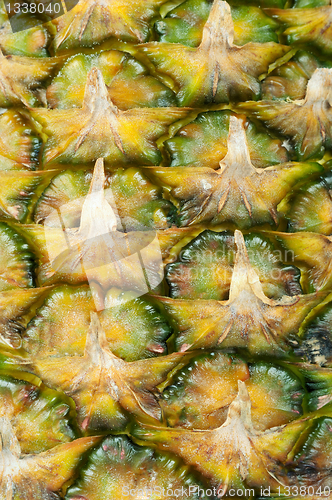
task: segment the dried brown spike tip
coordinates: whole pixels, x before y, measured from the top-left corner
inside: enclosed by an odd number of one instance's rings
[[[203,29],[202,40],[200,46],[201,50],[209,51],[218,50],[218,51],[222,48],[229,48],[233,45],[234,39],[234,24],[232,18],[229,4],[225,1],[215,0],[213,4],[207,21]]]
[[[111,358],[118,359],[109,349],[108,343],[107,341],[105,332],[102,327],[99,320],[97,313],[91,311],[91,320],[86,342],[85,351],[84,356],[89,358],[92,364],[100,364],[102,361],[102,352],[106,350],[109,357]]]
[[[252,164],[246,135],[243,120],[234,116],[230,116],[229,131],[227,146],[227,154],[220,163],[220,169],[216,171],[224,180],[228,181],[228,186],[223,193],[219,200],[217,212],[220,213],[227,201],[230,193],[232,181],[235,182],[232,191],[237,188],[241,193],[241,197],[250,217],[252,217],[252,208],[245,189],[241,188],[240,184],[241,180],[262,172],[262,169],[256,169]],[[275,220],[275,213],[271,208],[269,213],[272,213]]]
[[[207,21],[203,30],[202,41],[198,48],[199,51],[205,54],[208,53],[208,57],[211,63],[214,62],[213,77],[213,83],[212,96],[215,97],[218,89],[218,84],[223,78],[222,73],[224,68],[222,63],[226,52],[232,49],[234,40],[234,25],[229,4],[226,1],[214,0],[214,2]],[[255,81],[251,81],[249,86],[253,92],[257,93],[260,89],[259,83]]]

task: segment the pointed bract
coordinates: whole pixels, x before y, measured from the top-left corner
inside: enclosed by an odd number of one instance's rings
[[[238,249],[232,278],[229,297],[227,301],[199,300],[177,300],[158,297],[172,317],[179,333],[175,343],[180,351],[185,351],[190,348],[219,346],[226,347],[244,347],[253,353],[279,353],[287,349],[286,338],[290,333],[297,333],[301,323],[314,306],[318,304],[326,294],[320,294],[300,295],[291,297],[285,296],[278,300],[269,299],[264,293],[258,276],[250,263],[242,234],[238,229],[235,233],[235,240]]]
[[[55,38],[55,46],[57,50],[62,49],[69,49],[82,47],[90,47],[102,42],[107,38],[114,37],[130,42],[142,42],[148,39],[150,32],[149,22],[158,12],[158,8],[165,0],[79,0],[72,10],[54,21],[58,32]]]
[[[180,44],[161,43],[153,42],[142,45],[142,49],[161,72],[171,76],[179,87],[177,96],[180,106],[197,106],[208,103],[216,102],[217,103],[259,98],[260,92],[260,85],[258,77],[268,71],[269,65],[288,51],[288,47],[272,42],[264,44],[252,43],[239,47],[233,44],[234,36],[234,28],[230,8],[227,2],[220,0],[214,0],[209,17],[203,30],[202,41],[198,48],[190,48]]]
[[[310,289],[331,291],[332,281],[332,238],[321,234],[307,232],[291,233],[277,233],[276,235],[277,240],[281,242],[287,250],[291,252],[293,261],[302,263],[305,267]]]
[[[110,98],[100,70],[94,67],[88,75],[83,105],[81,109],[58,110],[34,109],[33,116],[44,125],[46,133],[49,137],[45,147],[44,156],[44,161],[47,165],[54,162],[79,164],[90,163],[101,157],[117,166],[135,163],[142,165],[149,164],[158,164],[162,158],[155,141],[168,131],[168,126],[187,115],[188,110],[176,108],[139,108],[121,112],[112,102]]]
[[[230,115],[230,121],[227,154],[220,163],[220,168],[216,170],[204,167],[181,167],[175,168],[153,169],[158,178],[173,188],[172,193],[174,197],[180,201],[180,220],[183,225],[190,225],[203,222],[218,224],[225,222],[234,222],[239,228],[245,228],[265,223],[277,224],[279,219],[277,206],[286,195],[294,184],[312,172],[318,171],[322,168],[317,164],[301,164],[291,163],[259,169],[255,168],[251,161],[244,125],[242,119]]]
[[[305,423],[301,421],[261,432],[255,430],[251,418],[251,401],[245,383],[239,380],[238,385],[238,395],[230,405],[225,423],[216,429],[198,430],[174,429],[148,426],[134,431],[135,435],[142,439],[155,442],[163,449],[169,450],[177,454],[189,464],[197,469],[214,484],[218,486],[219,496],[224,496],[229,488],[236,488],[243,489],[247,486],[271,486],[274,490],[279,484],[278,477],[283,477],[282,464],[294,445],[300,433],[305,428]],[[281,478],[286,481],[286,477]]]
[[[170,371],[180,362],[182,355],[177,353],[166,356],[131,362],[126,362],[112,353],[109,348],[104,331],[96,314],[92,312],[90,328],[87,338],[84,356],[67,356],[39,359],[38,355],[31,361],[34,369],[45,383],[60,389],[73,398],[76,404],[81,427],[85,430],[88,428],[92,430],[118,429],[125,426],[127,419],[124,409],[142,417],[159,419],[161,415],[159,406],[153,392],[157,392],[156,386],[164,381]]]
[[[0,470],[0,497],[7,500],[50,500],[54,498],[53,492],[59,491],[63,484],[71,478],[75,470],[81,459],[83,453],[93,446],[99,441],[99,437],[91,437],[78,439],[70,443],[60,445],[38,455],[29,455],[21,457],[21,451],[18,441],[13,433],[10,423],[6,417],[0,417],[0,439],[1,445],[0,457],[1,461]]]
[[[51,75],[51,70],[59,63],[59,58],[36,58],[16,56],[11,55],[5,56],[0,49],[0,106],[5,107],[13,105],[19,105],[23,104],[28,107],[30,107],[38,105],[38,100],[32,90]]]
[[[20,334],[24,329],[25,323],[22,317],[32,309],[33,304],[41,298],[48,288],[40,288],[36,289],[32,288],[30,289],[17,290],[11,291],[7,291],[0,293],[0,309],[1,313],[0,322],[0,344],[9,347],[17,348],[21,347],[22,340]]]
[[[318,48],[327,55],[331,55],[332,51],[332,29],[331,25],[332,17],[332,5],[313,8],[298,9],[294,8],[290,9],[266,9],[267,13],[282,23],[287,28],[283,34],[287,36],[288,43],[293,44],[301,44],[306,43]]]
[[[0,117],[0,171],[15,170],[34,170],[38,167],[40,146],[41,146],[41,140],[34,127],[31,120],[27,118],[26,114],[18,111],[10,109],[3,113]]]
[[[322,68],[316,69],[308,83],[305,99],[291,102],[278,101],[261,101],[257,103],[244,103],[239,105],[240,109],[247,110],[265,122],[267,126],[277,130],[282,134],[290,138],[293,142],[299,159],[304,160],[311,158],[318,158],[322,157],[326,149],[331,148],[332,132],[332,69]]]

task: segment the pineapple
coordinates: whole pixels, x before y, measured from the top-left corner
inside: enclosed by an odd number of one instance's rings
[[[332,131],[331,6],[329,0],[229,0],[83,0],[61,2],[59,16],[32,8],[0,2],[0,500],[216,499],[332,499],[331,449],[332,443],[332,233],[331,168]]]

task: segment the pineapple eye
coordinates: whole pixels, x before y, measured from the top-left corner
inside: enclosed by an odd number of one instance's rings
[[[259,77],[266,73],[270,65],[289,51],[289,47],[274,42],[262,43],[248,43],[240,47],[234,43],[235,30],[230,7],[227,2],[220,0],[215,0],[203,29],[201,42],[197,48],[193,48],[177,43],[152,42],[141,45],[143,51],[155,66],[157,71],[170,77],[178,87],[177,98],[180,106],[192,106],[199,107],[213,103],[226,103],[248,99],[258,100],[261,90]]]
[[[223,223],[235,223],[238,228],[245,229],[259,224],[268,223],[273,226],[277,225],[279,221],[278,206],[293,185],[312,173],[319,172],[322,167],[318,164],[297,164],[293,162],[263,169],[256,169],[252,162],[244,122],[240,117],[230,116],[227,144],[227,153],[219,163],[219,169],[180,167],[171,170],[168,168],[152,169],[158,179],[172,187],[171,193],[180,206],[180,223],[185,226],[206,222],[216,225]]]
[[[112,194],[122,225],[126,231],[140,230],[144,228],[159,229],[166,229],[175,219],[175,208],[170,201],[164,199],[162,189],[158,186],[152,183],[143,170],[133,167],[126,169],[120,168],[106,173],[105,184],[105,197],[110,202]],[[35,223],[43,223],[55,227],[58,219],[58,211],[60,210],[63,223],[66,228],[74,228],[79,226],[82,207],[84,200],[88,193],[91,182],[92,174],[90,170],[68,170],[54,177],[50,185],[46,188],[37,202],[34,217]]]
[[[67,397],[56,392],[44,386],[36,386],[25,380],[18,377],[14,378],[8,375],[0,374],[0,417],[6,417],[11,421],[15,434],[19,440],[22,453],[27,454],[33,454],[43,452],[56,446],[62,443],[67,443],[73,440],[75,436],[72,415],[69,411],[71,407],[70,401]],[[25,372],[24,377],[29,377]],[[58,410],[62,410],[60,414]]]
[[[211,8],[211,2],[204,0],[187,0],[174,9],[172,9],[163,20],[155,22],[154,28],[158,36],[158,41],[162,42],[181,43],[187,46],[194,47],[198,46],[201,41],[204,26],[209,16]],[[276,42],[278,41],[275,31],[277,23],[265,15],[262,10],[256,7],[241,6],[237,6],[236,2],[232,2],[231,10],[234,23],[234,43],[240,46],[250,42]]]
[[[56,287],[46,295],[43,303],[29,323],[24,336],[23,347],[32,356],[46,359],[47,357],[83,355],[90,321],[90,313],[95,309],[91,293],[88,286],[72,287],[65,285]],[[172,331],[165,318],[155,305],[146,298],[137,298],[131,292],[125,293],[117,289],[110,289],[106,296],[104,310],[100,315],[101,324],[105,330],[108,343],[114,353],[128,361],[132,361],[167,354],[166,341]]]
[[[0,171],[5,170],[36,170],[38,165],[41,140],[31,120],[24,115],[14,110],[9,110],[0,115]]]
[[[293,465],[293,471],[300,479],[302,484],[306,485],[308,491],[319,491],[324,492],[324,496],[328,496],[331,486],[331,472],[330,467],[332,435],[332,419],[327,417],[321,417],[314,421],[309,434],[304,444],[300,446],[295,457]]]
[[[228,297],[234,264],[236,249],[233,234],[229,232],[215,232],[206,230],[181,249],[177,262],[170,264],[166,267],[166,277],[170,290],[170,297],[178,299],[209,299],[222,300]],[[264,291],[270,298],[279,298],[283,295],[296,295],[301,293],[300,278],[300,271],[293,266],[283,265],[283,253],[280,247],[273,245],[269,239],[259,234],[245,235],[246,246],[248,250],[250,261],[258,274]]]
[[[0,280],[0,291],[5,291],[20,288],[29,288],[34,286],[34,275],[33,271],[34,267],[34,257],[26,241],[10,226],[3,222],[0,222]]]
[[[216,300],[194,300],[159,297],[176,331],[175,342],[176,349],[181,352],[199,348],[207,348],[219,346],[223,348],[230,348],[236,345],[241,347],[256,355],[264,352],[277,355],[282,351],[287,352],[291,347],[291,335],[297,334],[301,324],[310,311],[326,296],[327,292],[290,296],[283,295],[279,300],[270,299],[265,295],[260,278],[250,261],[248,251],[242,233],[236,229],[235,234],[235,241],[237,249],[230,285],[229,299],[224,301]]]
[[[105,190],[105,173],[103,160],[99,159],[96,163],[88,194],[79,208],[80,219],[79,228],[64,227],[61,218],[61,210],[54,210],[43,224],[33,224],[22,227],[24,233],[34,247],[38,249],[38,267],[36,272],[39,285],[52,284],[58,281],[67,282],[72,284],[93,283],[105,291],[113,286],[142,295],[151,290],[157,293],[162,291],[164,274],[163,259],[167,259],[171,246],[178,239],[182,239],[183,231],[156,232],[139,225],[138,230],[125,232],[120,220],[111,190]],[[97,310],[103,309],[103,293],[99,292],[95,297],[98,303]],[[161,210],[155,215],[157,220],[163,219]],[[137,170],[134,174],[136,183],[139,179]],[[137,254],[142,251],[142,260]],[[130,187],[126,194],[130,194]]]
[[[289,200],[288,210],[286,214],[288,221],[288,228],[290,232],[306,231],[328,235],[332,234],[332,203],[331,198],[332,178],[330,170],[332,165],[331,161],[325,164],[326,173],[316,179],[307,182],[294,191]]]
[[[46,92],[47,100],[51,108],[61,109],[78,108],[82,106],[87,75],[93,67],[99,68],[103,74],[109,95],[115,106],[122,110],[126,110],[134,108],[159,107],[176,106],[174,93],[157,79],[149,74],[147,67],[131,56],[115,50],[99,52],[93,58],[82,54],[72,57],[65,63],[60,72],[52,81]]]
[[[279,481],[284,475],[281,467],[307,425],[304,420],[296,420],[280,427],[275,427],[263,432],[257,429],[255,425],[252,406],[253,400],[245,382],[238,380],[238,390],[228,407],[227,416],[224,423],[215,428],[202,429],[198,428],[174,428],[163,426],[154,426],[142,424],[133,427],[133,435],[140,440],[153,441],[162,450],[168,450],[178,455],[202,474],[213,485],[218,485],[220,494],[225,495],[228,491],[231,497],[233,491],[243,491],[247,487],[257,488],[262,485],[277,491]],[[273,467],[274,473],[272,477],[270,472]],[[242,492],[239,496],[245,496]]]
[[[321,1],[315,1],[313,7],[315,8],[310,8],[310,1],[307,0],[303,9],[299,8],[287,9],[266,9],[267,13],[280,22],[285,29],[284,34],[287,38],[288,44],[301,44],[306,43],[308,47],[318,48],[325,55],[331,55],[332,51],[331,32],[331,26],[332,8],[330,2],[322,0],[321,7],[318,5]]]
[[[236,397],[238,390],[238,380],[245,382],[251,399],[252,418],[255,428],[264,431],[275,426],[284,424],[299,417],[303,412],[302,406],[305,392],[300,380],[289,370],[267,362],[258,362],[248,363],[243,359],[217,351],[207,353],[194,356],[187,365],[176,373],[171,382],[163,391],[161,402],[167,425],[173,428],[208,429],[216,428],[226,422],[229,406]]]
[[[305,98],[306,90],[308,81],[318,67],[322,66],[322,64],[315,56],[308,52],[301,50],[299,50],[291,60],[273,70],[262,82],[262,99],[267,100],[286,99],[299,100]]]
[[[144,419],[158,421],[161,417],[161,409],[158,402],[157,393],[157,387],[167,379],[168,373],[177,367],[185,355],[177,353],[159,357],[128,362],[113,354],[105,332],[96,313],[91,311],[91,322],[84,340],[84,352],[80,355],[69,353],[64,349],[50,353],[42,349],[38,351],[31,349],[29,353],[29,359],[34,372],[48,385],[62,391],[74,400],[76,407],[78,422],[82,432],[92,433],[103,433],[111,431],[124,431],[129,423],[130,414],[134,414]]]
[[[168,490],[170,498],[198,500],[200,498],[208,500],[208,496],[204,494],[204,484],[195,473],[186,467],[181,460],[172,454],[155,451],[151,446],[138,446],[125,436],[111,436],[106,438],[90,455],[88,462],[81,468],[78,480],[68,491],[66,496],[68,500],[81,500],[86,499],[103,500],[108,496],[112,498],[145,498],[156,498]],[[170,495],[174,492],[175,496]]]
[[[212,111],[199,114],[196,119],[180,129],[175,136],[165,142],[165,146],[171,158],[171,167],[181,167],[185,166],[196,167],[206,167],[218,169],[220,161],[227,155],[227,141],[229,133],[230,116],[236,116],[243,121],[250,155],[253,165],[257,168],[264,168],[273,165],[287,162],[289,158],[288,153],[281,141],[271,136],[265,131],[263,132],[258,129],[254,123],[249,120],[243,115],[235,115],[224,109],[224,111]]]

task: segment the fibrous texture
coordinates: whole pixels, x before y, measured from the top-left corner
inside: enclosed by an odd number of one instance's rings
[[[305,500],[332,499],[331,449],[332,443],[332,121],[331,1],[323,0],[62,0],[58,17],[41,11],[48,3],[17,3],[0,1],[0,500],[214,500],[225,498]]]

